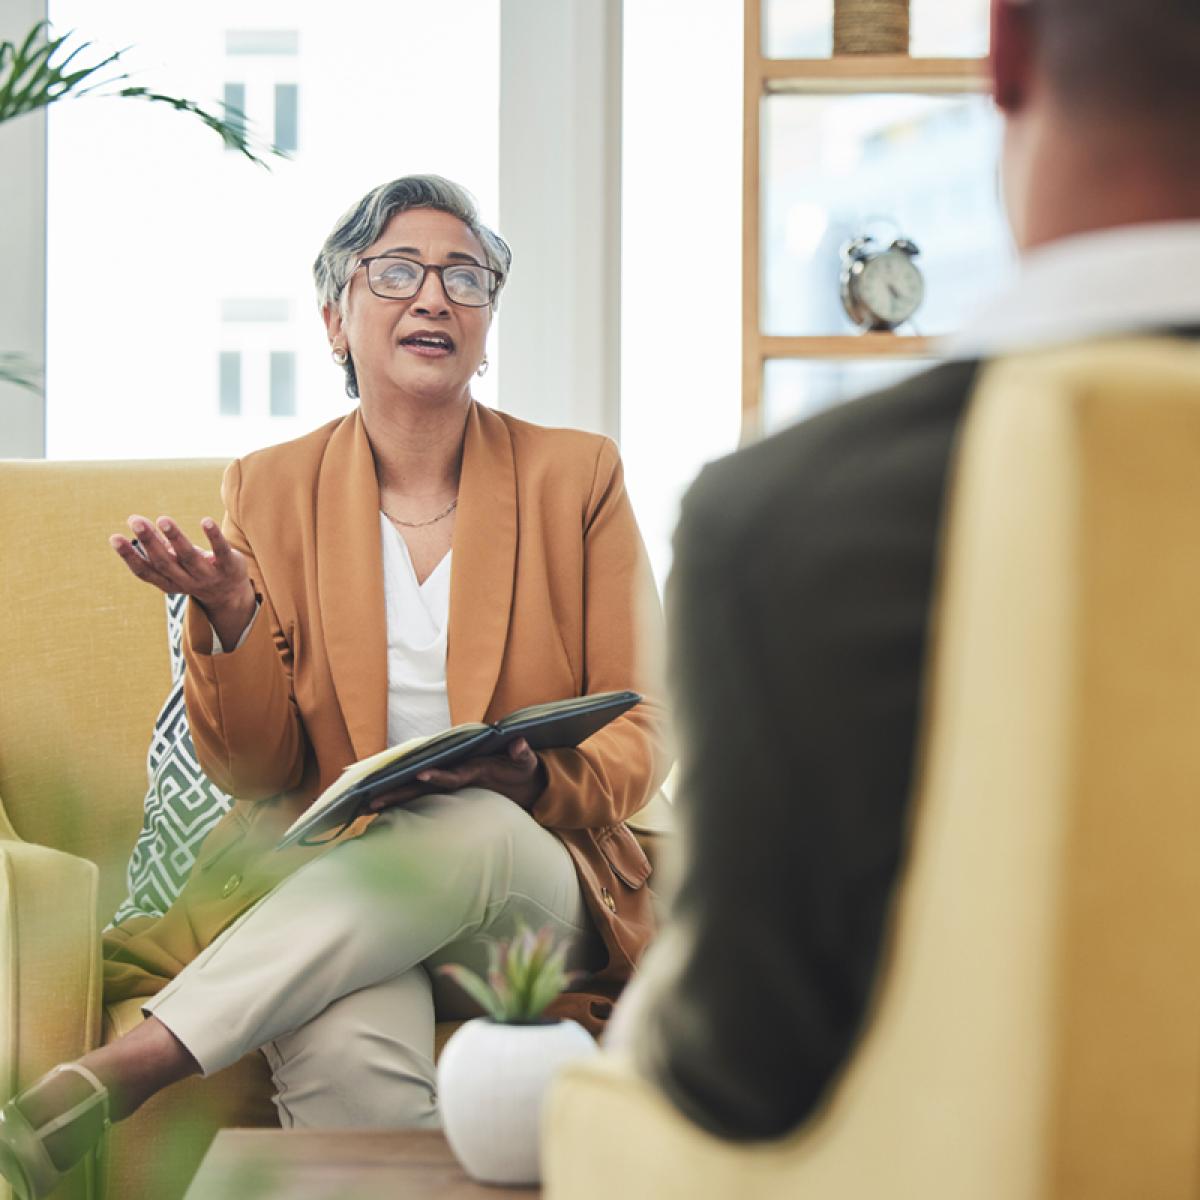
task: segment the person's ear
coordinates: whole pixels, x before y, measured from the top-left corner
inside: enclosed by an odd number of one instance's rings
[[[1028,98],[1034,67],[1035,48],[1033,3],[1029,0],[991,0],[991,38],[990,67],[993,97],[998,107],[1008,116],[1023,108]]]
[[[342,334],[342,315],[337,303],[327,303],[321,308],[322,315],[331,345]]]

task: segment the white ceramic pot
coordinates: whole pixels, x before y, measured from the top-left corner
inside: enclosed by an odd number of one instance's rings
[[[447,1042],[438,1063],[439,1106],[448,1143],[467,1173],[480,1182],[503,1184],[534,1184],[540,1181],[540,1134],[543,1103],[550,1082],[565,1063],[598,1052],[595,1041],[577,1022],[566,1020],[534,1025],[503,1025],[485,1017],[466,1022]]]

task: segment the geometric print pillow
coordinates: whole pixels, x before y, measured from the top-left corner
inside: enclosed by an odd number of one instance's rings
[[[126,870],[128,894],[111,919],[115,926],[131,917],[143,915],[161,916],[180,893],[193,867],[204,839],[221,817],[232,807],[232,798],[214,785],[203,773],[197,761],[187,721],[183,692],[184,660],[181,646],[186,595],[166,595],[167,627],[173,685],[155,722],[147,760],[149,785],[144,802],[144,822]]]

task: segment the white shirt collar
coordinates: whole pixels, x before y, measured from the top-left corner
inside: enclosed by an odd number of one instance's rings
[[[1130,226],[1074,236],[1045,245],[1024,256],[1013,284],[981,308],[961,333],[948,339],[941,351],[949,358],[976,358],[1100,336],[1185,325],[1200,326],[1200,220]]]

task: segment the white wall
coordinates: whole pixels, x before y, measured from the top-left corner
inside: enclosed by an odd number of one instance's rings
[[[619,431],[621,216],[621,0],[503,0],[501,27],[500,228],[515,249],[513,272],[502,302],[504,368],[499,400],[503,410],[544,425],[568,425],[617,436]]]
[[[621,447],[630,493],[658,580],[665,581],[671,563],[671,541],[681,497],[705,462],[735,449],[739,438],[741,382],[741,274],[743,14],[738,0],[630,0],[625,9],[624,75],[622,368],[621,373]]]

